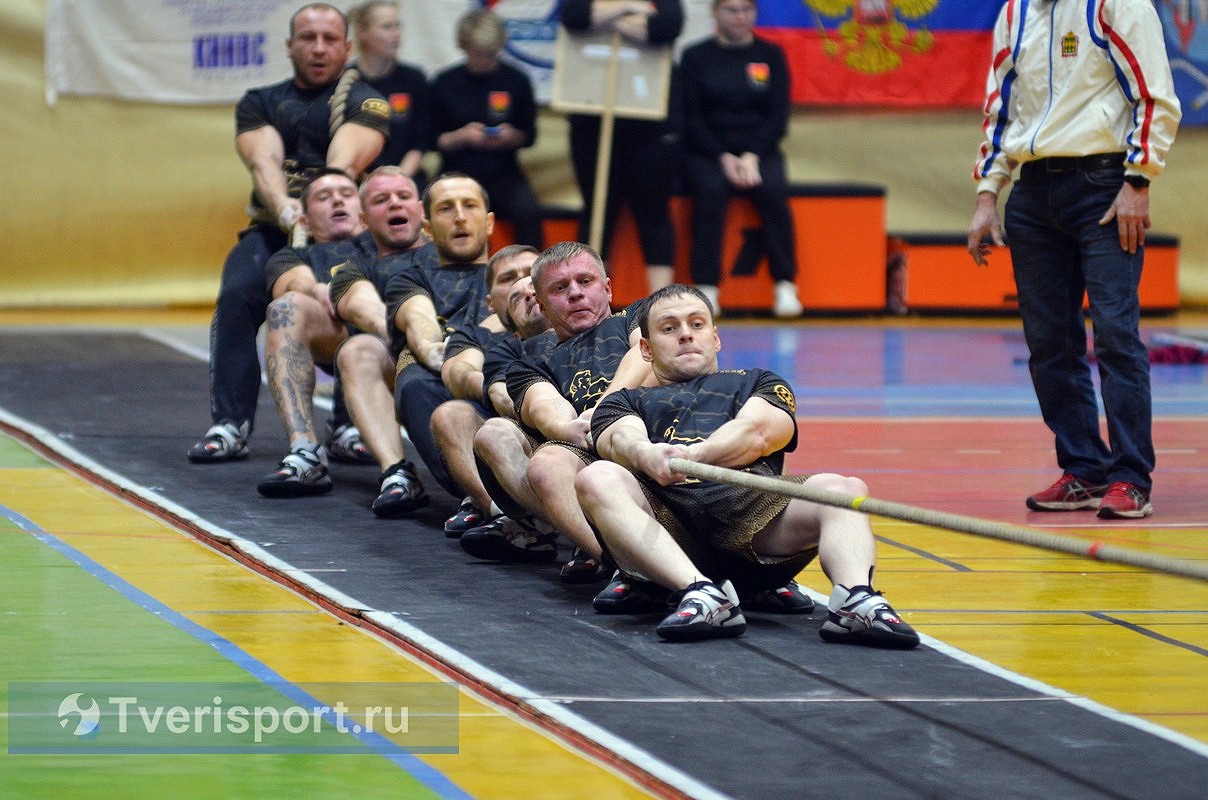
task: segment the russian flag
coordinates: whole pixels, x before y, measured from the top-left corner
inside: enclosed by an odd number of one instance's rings
[[[784,47],[792,76],[792,102],[811,105],[919,108],[979,107],[983,104],[990,54],[992,29],[1003,0],[766,0],[758,5],[757,27],[759,35]]]

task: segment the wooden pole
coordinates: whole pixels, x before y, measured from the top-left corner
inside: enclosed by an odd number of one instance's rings
[[[609,62],[605,86],[605,97],[600,119],[600,127],[589,233],[589,245],[598,252],[602,251],[605,210],[608,193],[614,126],[621,41],[620,34],[614,31],[611,37]]]

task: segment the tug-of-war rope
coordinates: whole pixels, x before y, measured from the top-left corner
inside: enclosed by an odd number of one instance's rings
[[[1126,565],[1179,576],[1208,581],[1208,564],[1132,550],[1095,541],[1091,542],[1047,533],[1026,527],[922,508],[865,496],[854,496],[717,466],[699,463],[679,458],[669,460],[670,468],[692,477],[730,484],[757,491],[800,499],[874,515],[1081,556],[1098,561]]]

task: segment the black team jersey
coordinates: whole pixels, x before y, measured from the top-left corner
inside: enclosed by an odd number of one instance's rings
[[[352,259],[370,259],[376,257],[376,246],[367,232],[351,238],[334,242],[307,245],[302,247],[286,247],[273,254],[268,261],[265,268],[267,287],[271,294],[272,288],[278,279],[297,266],[305,264],[311,268],[317,281],[321,283],[329,283],[336,268]]]
[[[640,300],[621,312],[608,317],[592,329],[556,344],[542,357],[527,357],[515,363],[507,372],[507,390],[517,409],[521,407],[524,396],[530,387],[541,381],[552,383],[579,413],[593,407],[608,388],[623,358],[630,349],[630,336],[637,323],[636,306],[646,300]]]
[[[337,83],[315,89],[297,87],[292,78],[281,83],[247,90],[238,103],[235,111],[237,135],[266,126],[273,126],[281,136],[285,157],[284,170],[293,196],[298,196],[301,186],[314,171],[325,166],[330,142],[330,101]],[[383,96],[362,81],[358,81],[351,87],[345,109],[345,124],[359,124],[389,135],[389,110]],[[252,206],[264,208],[253,191]]]
[[[749,399],[758,397],[785,411],[795,421],[795,396],[787,381],[775,373],[761,369],[747,370],[726,370],[674,384],[621,390],[604,399],[592,415],[592,436],[597,439],[610,426],[625,415],[637,415],[644,423],[651,441],[687,445],[707,439],[712,433],[735,417]],[[779,475],[783,472],[784,454],[795,449],[798,437],[795,431],[791,441],[781,450],[759,459],[745,469],[761,475]]]
[[[401,305],[413,296],[424,295],[432,300],[439,321],[447,336],[462,324],[475,324],[488,316],[485,261],[468,264],[417,265],[396,273],[388,280],[384,296],[387,306],[387,319],[392,321]],[[391,350],[396,356],[407,346],[404,333],[391,324]]]

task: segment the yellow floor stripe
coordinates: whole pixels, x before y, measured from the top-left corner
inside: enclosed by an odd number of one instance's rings
[[[1000,667],[1163,726],[1208,744],[1208,583],[1099,562],[999,541],[874,517],[874,532],[894,542],[904,542],[932,558],[882,542],[879,548],[878,586],[911,624],[924,633]],[[1203,530],[1131,529],[1126,526],[1098,527],[1068,533],[1183,558],[1204,558],[1208,553],[1208,540]],[[802,578],[811,588],[829,592],[829,583],[812,565]]]
[[[439,681],[441,676],[392,645],[330,615],[306,599],[201,544],[152,517],[61,469],[0,469],[0,502],[146,593],[243,649],[292,683]],[[419,756],[477,798],[555,797],[629,798],[650,796],[625,776],[555,740],[511,714],[464,691],[460,700],[460,754]]]

